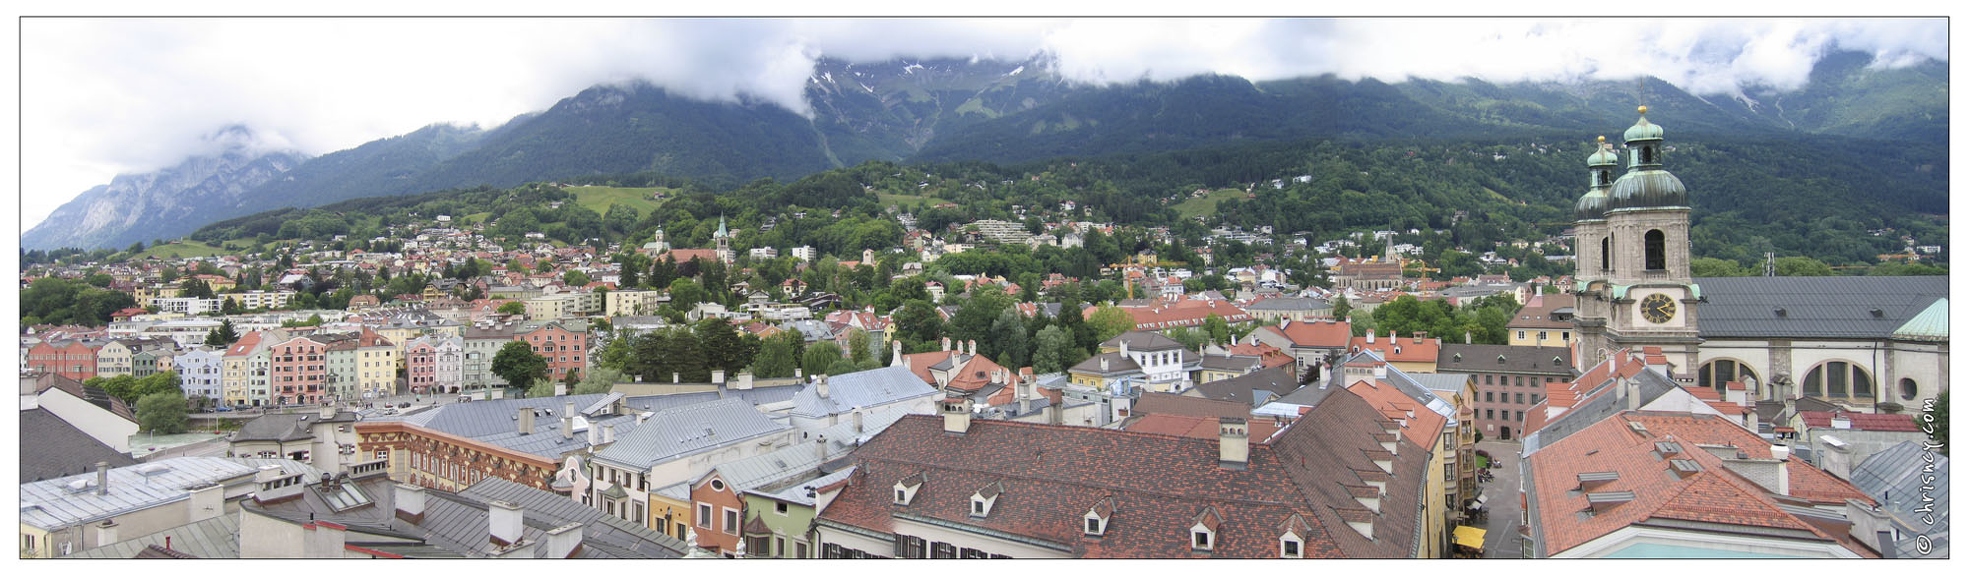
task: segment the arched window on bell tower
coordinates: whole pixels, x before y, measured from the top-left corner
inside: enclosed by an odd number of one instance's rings
[[[1652,164],[1657,163],[1653,146],[1642,146],[1640,155],[1641,159],[1640,164]]]
[[[1599,186],[1611,186],[1611,172],[1608,170],[1595,170],[1596,178],[1596,184]]]
[[[1612,260],[1611,256],[1612,250],[1612,240],[1610,236],[1602,238],[1600,249],[1600,270],[1610,272],[1612,269]]]
[[[1666,270],[1666,257],[1665,234],[1659,229],[1648,231],[1644,236],[1645,269],[1649,271],[1659,271]]]

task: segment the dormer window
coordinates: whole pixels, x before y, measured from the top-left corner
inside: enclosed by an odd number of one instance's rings
[[[920,472],[906,477],[897,482],[893,487],[895,496],[894,503],[906,506],[910,504],[918,490],[925,480],[924,475]]]
[[[987,516],[994,505],[996,499],[1003,491],[1003,485],[998,482],[994,482],[973,494],[970,500],[970,516],[977,518],[983,518]]]
[[[1088,536],[1103,536],[1109,519],[1115,508],[1113,497],[1107,497],[1098,502],[1083,516],[1084,522],[1084,534]]]
[[[1193,551],[1209,551],[1214,549],[1216,528],[1222,524],[1222,517],[1212,508],[1206,507],[1196,517],[1190,531]]]
[[[1280,541],[1281,549],[1280,558],[1304,558],[1302,543],[1295,535],[1288,534],[1281,537]]]

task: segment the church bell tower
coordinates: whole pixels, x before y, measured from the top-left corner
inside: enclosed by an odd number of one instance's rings
[[[1625,348],[1659,347],[1670,363],[1671,374],[1680,377],[1693,372],[1700,342],[1694,308],[1701,294],[1689,271],[1689,207],[1687,190],[1679,179],[1664,168],[1663,128],[1649,122],[1643,105],[1638,122],[1623,134],[1627,147],[1627,172],[1608,182],[1619,159],[1603,141],[1588,159],[1592,185],[1576,205],[1577,303],[1576,325],[1582,368],[1604,361],[1612,351]]]

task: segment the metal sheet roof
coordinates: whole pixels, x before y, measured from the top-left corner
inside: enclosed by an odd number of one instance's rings
[[[170,542],[170,549],[203,559],[239,558],[238,514],[222,514],[216,517],[140,537],[82,551],[63,558],[120,559],[132,558],[151,545],[164,546],[168,537]]]
[[[96,478],[94,472],[23,484],[20,488],[22,523],[49,531],[92,522],[189,498],[189,489],[255,473],[256,469],[237,459],[213,457],[180,457],[108,470],[108,494],[98,495],[93,486],[81,491],[70,491],[71,482],[84,482],[92,486]],[[150,467],[158,472],[148,475],[139,472],[137,468]]]
[[[1944,276],[1868,277],[1746,277],[1698,279],[1705,300],[1697,305],[1701,338],[1846,338],[1885,339],[1948,294],[1948,278]]]
[[[1946,342],[1948,338],[1948,298],[1940,298],[1895,331],[1892,336],[1897,339],[1902,339]]]
[[[1895,544],[1901,558],[1923,557],[1915,548],[1915,535],[1926,534],[1935,548],[1926,556],[1947,557],[1950,506],[1948,457],[1937,453],[1925,453],[1920,443],[1907,441],[1898,443],[1870,456],[1851,472],[1851,483],[1857,490],[1879,499],[1883,509],[1895,518],[1907,534]],[[1929,457],[1934,460],[1932,472],[1926,471]],[[1920,519],[1929,517],[1934,519],[1932,526]],[[1933,475],[1932,481],[1923,483],[1928,475]],[[1932,512],[1917,510],[1932,507]],[[1932,498],[1932,503],[1923,499]]]
[[[820,398],[817,385],[807,385],[792,398],[794,405],[790,413],[795,416],[817,418],[850,412],[854,407],[869,408],[934,395],[937,391],[917,377],[906,367],[892,366],[828,377],[829,397]]]
[[[618,438],[617,442],[595,454],[595,459],[635,469],[646,469],[661,462],[791,428],[761,413],[743,399],[728,398],[656,412],[633,431]]]

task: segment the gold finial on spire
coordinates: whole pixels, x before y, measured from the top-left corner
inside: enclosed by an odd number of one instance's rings
[[[1638,106],[1638,111],[1641,115],[1645,115],[1648,111],[1648,107],[1644,105]]]
[[[1597,141],[1603,144],[1606,140],[1605,135],[1600,135],[1602,136],[1598,136]]]

